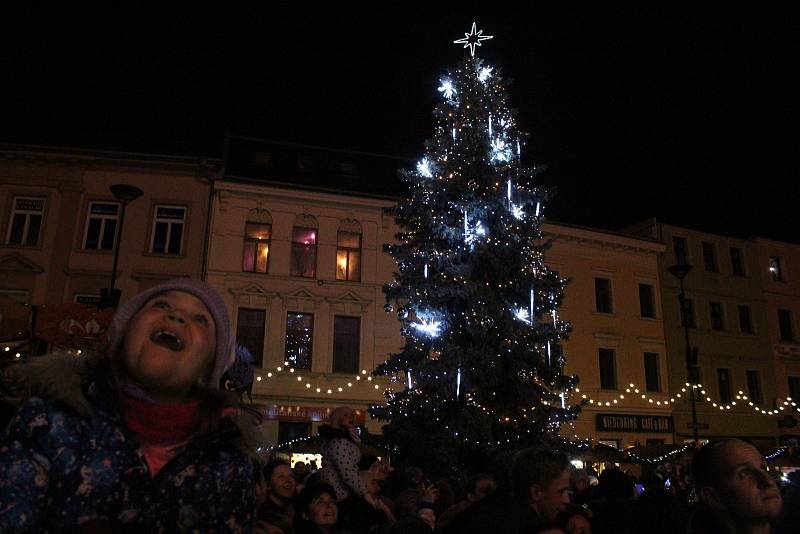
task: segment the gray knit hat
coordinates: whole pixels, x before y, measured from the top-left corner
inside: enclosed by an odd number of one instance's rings
[[[234,362],[234,354],[233,350],[234,340],[231,329],[231,325],[226,305],[216,290],[204,282],[188,278],[178,278],[165,282],[140,293],[120,306],[116,311],[109,329],[110,353],[114,356],[122,345],[130,321],[149,300],[158,295],[173,291],[179,291],[191,294],[203,302],[213,317],[216,329],[216,344],[214,369],[208,386],[213,389],[218,388],[220,379],[223,374]]]

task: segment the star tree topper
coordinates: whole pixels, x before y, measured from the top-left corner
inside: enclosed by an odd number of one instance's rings
[[[470,48],[471,57],[474,57],[475,49],[476,46],[482,46],[481,41],[492,39],[494,36],[483,36],[482,34],[483,30],[477,31],[475,22],[473,22],[470,34],[465,32],[465,37],[454,41],[454,44],[464,44],[464,48]]]

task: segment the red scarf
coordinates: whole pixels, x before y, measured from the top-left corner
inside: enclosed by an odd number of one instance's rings
[[[194,401],[182,404],[157,404],[134,398],[128,395],[122,395],[122,416],[125,424],[137,437],[141,445],[140,451],[144,456],[149,468],[151,476],[155,476],[160,469],[177,454],[177,449],[190,438],[197,424],[199,401]]]

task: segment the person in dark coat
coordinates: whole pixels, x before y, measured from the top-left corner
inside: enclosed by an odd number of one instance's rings
[[[89,358],[66,353],[36,358],[19,372],[31,395],[20,407],[0,441],[0,532],[56,532],[77,530],[194,531],[230,532],[251,529],[255,505],[252,442],[248,438],[256,423],[238,408],[237,400],[217,390],[221,375],[233,362],[233,340],[226,306],[214,289],[200,281],[178,278],[145,291],[119,307],[110,328],[108,349]]]
[[[496,534],[531,534],[540,532],[555,525],[558,515],[569,505],[570,465],[568,457],[561,453],[548,450],[539,450],[531,448],[520,451],[516,454],[512,466],[513,494],[498,490],[491,495],[470,506],[459,515],[454,518],[444,531],[445,534],[477,534],[490,532]]]

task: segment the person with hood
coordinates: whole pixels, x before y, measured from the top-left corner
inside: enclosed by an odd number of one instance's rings
[[[355,413],[349,406],[339,406],[331,412],[329,425],[322,425],[319,429],[319,434],[323,441],[322,450],[323,466],[320,472],[320,480],[334,488],[336,500],[340,502],[352,496],[367,499],[370,495],[369,488],[359,475],[358,464],[361,456],[360,447],[361,439],[355,424]]]
[[[237,399],[217,390],[220,378],[233,361],[233,339],[227,308],[218,293],[204,282],[185,278],[164,282],[133,297],[117,310],[109,330],[108,348],[90,358],[61,353],[38,358],[18,371],[29,393],[0,440],[0,532],[117,531],[200,531],[231,532],[252,529],[255,503],[252,442],[246,438],[255,428],[255,421],[238,407]]]

